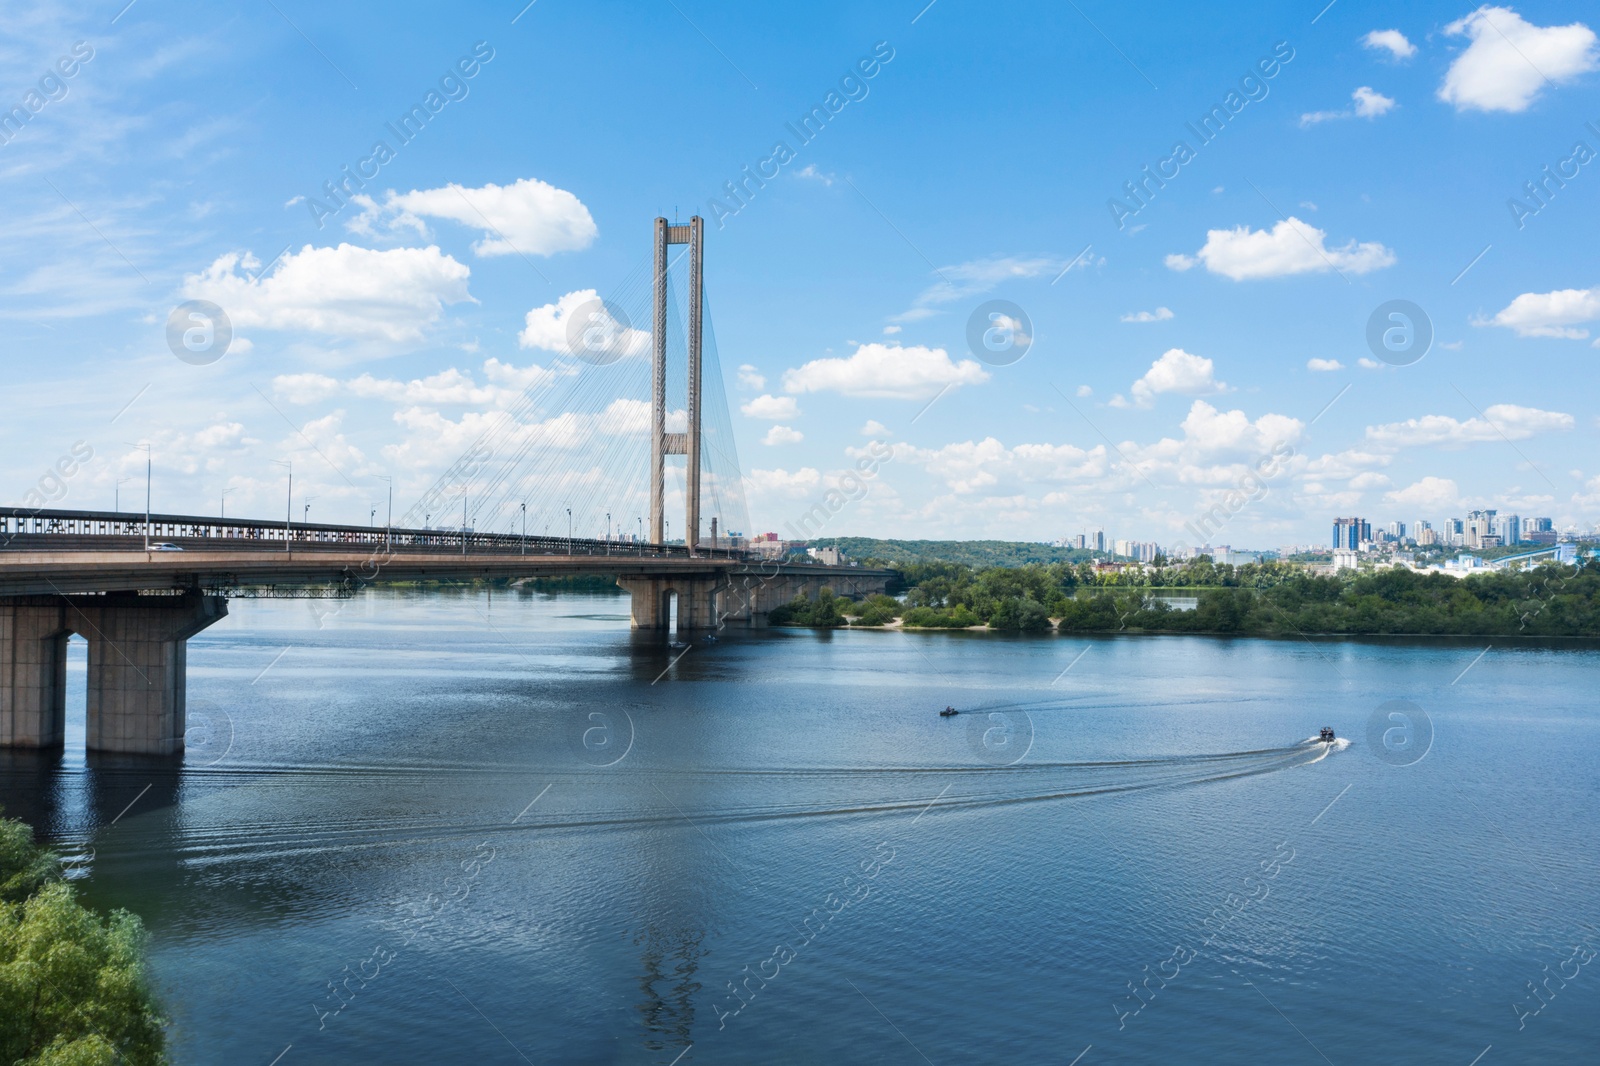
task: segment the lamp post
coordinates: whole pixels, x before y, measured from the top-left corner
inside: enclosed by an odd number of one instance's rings
[[[375,520],[376,508],[374,506],[370,508],[369,515],[369,528],[375,528]]]
[[[219,518],[225,518],[225,502],[226,496],[234,490],[234,488],[227,488],[222,491],[219,498]]]
[[[128,481],[135,480],[131,477],[117,479],[115,483],[114,494],[114,510],[120,513],[120,485]]]
[[[290,552],[290,546],[292,535],[292,458],[285,460],[273,460],[274,465],[282,465],[286,467],[288,472],[288,484],[286,498],[285,553]]]
[[[520,553],[525,556],[526,552],[526,541],[527,537],[526,522],[526,504],[524,500],[520,505],[522,526],[522,535]]]
[[[464,557],[467,553],[467,494],[464,488],[462,495],[463,507],[463,516],[461,530],[461,536],[462,554]]]
[[[638,533],[636,539],[639,554],[642,558],[643,552],[642,523],[642,515],[637,518],[638,524]]]
[[[383,475],[374,475],[380,479],[386,481],[388,488],[388,506],[386,522],[386,531],[385,544],[386,552],[390,550],[392,537],[392,477]]]
[[[147,453],[147,484],[144,536],[144,548],[147,552],[150,547],[151,517],[151,487],[153,458],[152,447],[149,442],[140,443],[128,442],[134,446],[144,448]]]
[[[606,541],[605,554],[609,556],[610,552],[611,528],[611,513],[607,512],[606,517],[607,521],[606,532]]]
[[[572,518],[572,512],[570,507],[565,511],[569,520],[569,534],[568,553],[570,557],[573,553],[573,541]]]

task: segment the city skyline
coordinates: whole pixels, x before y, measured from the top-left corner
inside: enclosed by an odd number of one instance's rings
[[[557,378],[627,371],[648,337],[648,321],[622,323],[618,370],[573,361],[569,328],[590,301],[617,296],[648,254],[651,218],[706,218],[706,285],[754,534],[812,513],[879,441],[893,448],[816,535],[1053,540],[1086,526],[1161,545],[1317,543],[1337,514],[1446,515],[1490,508],[1590,529],[1600,497],[1593,385],[1585,384],[1600,281],[1571,235],[1596,219],[1599,51],[1592,26],[1561,5],[1430,3],[1391,13],[1246,9],[1223,25],[1190,11],[828,7],[828,19],[664,5],[608,24],[552,6],[419,13],[388,25],[310,6],[217,13],[199,4],[77,14],[26,4],[8,28],[0,166],[15,212],[0,269],[14,350],[0,501],[107,510],[152,468],[155,510],[268,517],[281,511],[292,462],[295,517],[364,523],[393,480],[397,516],[424,494],[492,421]],[[636,396],[617,394],[595,410],[536,408],[526,434],[545,437],[591,414],[559,459],[577,482],[636,429]],[[537,521],[564,522],[565,500],[545,498]],[[192,300],[222,309],[223,321],[188,318]]]

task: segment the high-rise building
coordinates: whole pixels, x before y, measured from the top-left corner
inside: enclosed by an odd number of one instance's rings
[[[1521,519],[1516,515],[1499,515],[1493,523],[1493,532],[1500,537],[1502,545],[1513,545],[1521,542],[1522,538]]]
[[[1089,542],[1088,547],[1095,551],[1101,552],[1105,552],[1107,549],[1106,535],[1103,529],[1094,531],[1089,537]]]
[[[1335,519],[1333,526],[1333,537],[1331,546],[1333,550],[1358,550],[1361,544],[1372,540],[1370,521],[1356,517]]]
[[[1087,538],[1085,534],[1078,534],[1073,539],[1073,547],[1080,550],[1085,549]]]
[[[1498,537],[1499,535],[1495,528],[1496,509],[1470,511],[1465,522],[1465,546],[1470,549],[1479,549],[1484,547],[1483,538],[1490,536]]]
[[[1396,520],[1390,522],[1387,531],[1390,537],[1397,541],[1403,540],[1407,534],[1407,528],[1405,523]]]

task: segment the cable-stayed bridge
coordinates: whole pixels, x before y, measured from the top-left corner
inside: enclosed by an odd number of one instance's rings
[[[67,642],[74,633],[88,640],[88,747],[144,755],[181,753],[185,726],[186,640],[226,614],[229,596],[268,594],[346,596],[374,582],[606,574],[631,594],[634,628],[690,634],[730,626],[762,626],[770,609],[827,585],[850,597],[884,590],[887,571],[754,557],[739,546],[750,525],[703,279],[704,230],[698,217],[683,225],[655,219],[653,255],[612,296],[561,309],[538,327],[564,332],[567,350],[510,405],[486,418],[476,440],[403,515],[380,526],[295,523],[291,506],[282,520],[0,507],[0,747],[55,748],[64,744]],[[440,528],[432,518],[461,514],[460,527]],[[565,520],[551,536],[546,519],[557,513]]]

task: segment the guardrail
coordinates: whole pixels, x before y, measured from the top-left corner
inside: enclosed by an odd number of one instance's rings
[[[692,555],[685,545],[661,545],[639,542],[437,529],[418,529],[279,522],[180,515],[151,515],[148,524],[143,514],[0,507],[0,549],[143,550],[147,536],[152,549],[166,544],[179,549],[262,550],[348,550],[352,548],[381,548],[391,553],[594,556],[616,556],[653,558],[746,559],[752,554],[740,549],[700,547]]]

